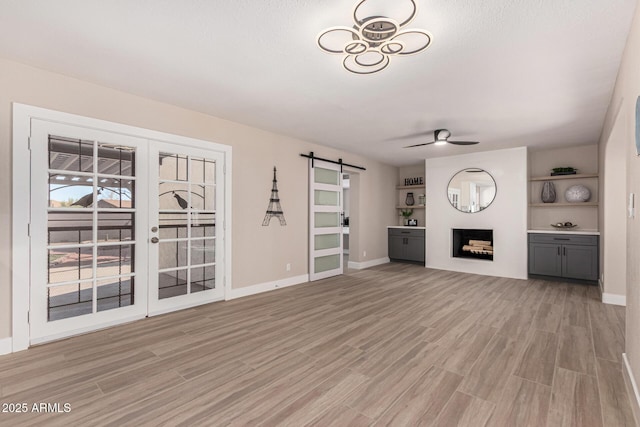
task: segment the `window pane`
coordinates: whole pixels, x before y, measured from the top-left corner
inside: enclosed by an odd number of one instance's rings
[[[315,205],[335,206],[339,206],[339,193],[330,191],[319,190],[315,190]]]
[[[187,294],[187,270],[178,270],[176,271],[172,271],[159,273],[159,299],[163,299]]]
[[[51,169],[80,172],[93,172],[93,142],[91,141],[54,136],[49,135],[49,168]]]
[[[187,255],[188,243],[187,239],[182,241],[168,242],[159,242],[159,269],[173,268],[187,266]]]
[[[199,183],[206,183],[211,184],[215,183],[215,161],[206,159],[200,159],[196,158],[191,161],[192,182]]]
[[[189,192],[187,184],[181,184],[165,182],[161,182],[159,185],[159,208],[162,210],[186,210],[189,206]]]
[[[111,245],[107,246],[99,246],[97,249],[98,258],[97,259],[97,277],[115,276],[118,275],[128,274],[133,272],[132,265],[132,245]]]
[[[134,180],[98,177],[98,208],[134,208],[135,182]]]
[[[48,245],[64,245],[86,243],[91,243],[93,238],[92,234],[93,216],[93,212],[50,212],[48,215]]]
[[[119,277],[121,278],[102,280],[97,281],[97,310],[101,311],[128,306],[133,304],[133,289],[134,277]]]
[[[133,239],[134,233],[134,213],[100,212],[98,215],[98,242],[108,242],[129,241]]]
[[[49,207],[54,208],[67,207],[82,208],[91,207],[93,203],[93,178],[85,176],[79,176],[59,174],[49,174]]]
[[[215,239],[204,239],[200,240],[191,240],[191,265],[196,265],[207,264],[215,262]]]
[[[204,213],[195,212],[192,213],[191,230],[191,237],[215,237],[215,213]]]
[[[215,186],[211,186],[191,185],[191,200],[192,208],[198,210],[202,210],[211,211],[215,210]]]
[[[159,235],[160,239],[164,239],[187,238],[187,213],[159,213]]]
[[[191,268],[191,293],[203,291],[213,289],[215,289],[215,265],[200,267]]]
[[[314,167],[314,181],[317,183],[323,183],[327,184],[338,185],[339,179],[339,172],[334,170],[325,169],[320,167]]]
[[[77,284],[58,286],[53,286],[48,288],[48,320],[53,321],[92,313],[92,301],[93,295],[92,282],[86,282]]]
[[[315,250],[320,250],[324,249],[337,248],[340,246],[340,234],[328,234],[324,235],[314,235],[314,246]]]
[[[159,158],[159,178],[165,180],[184,181],[188,180],[187,160],[186,156],[168,153],[160,153]]]
[[[80,248],[52,249],[48,251],[48,261],[49,283],[55,283],[70,282],[75,280],[88,279],[92,278],[93,248]]]
[[[325,271],[340,268],[340,257],[339,253],[334,255],[330,255],[321,257],[316,257],[314,261],[315,267],[313,272],[318,273]]]
[[[339,213],[329,212],[330,213],[320,212],[321,213],[316,212],[314,215],[315,221],[315,227],[319,228],[330,227],[338,227],[340,224],[340,218]]]
[[[134,166],[135,162],[135,153],[134,148],[113,146],[109,144],[99,144],[98,153],[98,173],[112,175],[135,176]]]

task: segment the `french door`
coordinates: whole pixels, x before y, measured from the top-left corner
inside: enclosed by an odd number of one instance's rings
[[[342,185],[342,174],[340,165],[314,159],[310,161],[309,176],[309,210],[310,214],[309,223],[309,273],[312,281],[343,274],[343,259],[342,254],[343,250],[342,223],[341,219],[343,190]]]
[[[221,153],[88,128],[38,120],[31,120],[31,187],[29,333],[32,344],[85,332],[163,312],[223,299],[225,289],[215,281],[224,277],[222,220],[223,192],[218,186],[224,180]]]

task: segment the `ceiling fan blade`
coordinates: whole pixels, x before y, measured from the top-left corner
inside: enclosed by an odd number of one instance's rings
[[[418,132],[410,134],[400,136],[392,138],[389,139],[391,140],[396,140],[411,139],[423,136],[431,136],[433,135],[433,131],[421,131],[423,132]]]
[[[418,144],[402,147],[405,148],[412,148],[422,146],[430,145],[435,143],[435,141],[431,141],[433,142],[423,143]]]
[[[447,141],[448,143],[456,145],[474,145],[479,143],[479,141]]]

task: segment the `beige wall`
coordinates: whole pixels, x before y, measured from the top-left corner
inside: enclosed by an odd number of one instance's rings
[[[237,288],[307,274],[307,225],[308,219],[307,196],[307,161],[299,153],[314,151],[316,155],[328,158],[343,158],[345,162],[367,167],[352,183],[351,217],[352,227],[350,260],[359,262],[387,257],[386,226],[397,222],[395,208],[397,169],[356,155],[272,133],[56,74],[0,59],[0,200],[6,200],[0,207],[0,339],[11,335],[11,185],[12,102],[20,103],[231,145],[233,149],[233,242],[233,287]],[[282,228],[275,220],[268,228],[261,226],[269,200],[273,166],[278,167],[278,186],[287,226]],[[291,263],[291,271],[286,271],[286,263]]]
[[[625,50],[614,92],[605,121],[600,143],[605,145],[616,126],[623,126],[621,130],[616,130],[624,142],[626,154],[626,192],[636,194],[636,216],[632,219],[626,218],[626,299],[627,303],[626,316],[626,352],[630,363],[632,374],[635,378],[636,382],[640,380],[640,261],[640,217],[639,213],[640,201],[640,158],[636,156],[635,139],[635,108],[636,100],[640,93],[640,8],[636,8],[635,14]],[[625,205],[618,208],[624,210]],[[623,246],[624,241],[618,243]],[[605,229],[605,234],[610,231]],[[609,154],[605,150],[605,156]]]

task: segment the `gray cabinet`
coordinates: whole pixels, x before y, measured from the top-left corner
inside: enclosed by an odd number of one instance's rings
[[[594,282],[598,280],[599,245],[598,236],[590,235],[550,234],[540,234],[530,233],[529,238],[529,275],[549,276]]]
[[[395,228],[388,228],[388,256],[393,261],[403,261],[425,263],[425,229]]]

